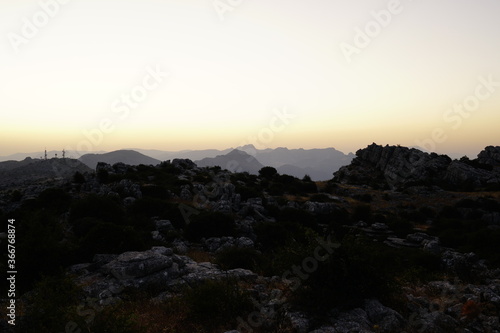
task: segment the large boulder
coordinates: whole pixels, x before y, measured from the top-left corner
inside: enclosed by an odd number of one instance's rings
[[[126,252],[120,255],[115,259],[108,263],[102,266],[103,272],[114,276],[121,280],[122,279],[131,279],[143,277],[157,272],[163,270],[172,266],[173,262],[172,258],[168,257],[173,253],[169,248],[169,251],[165,251],[162,253],[158,251],[152,250],[141,252]]]

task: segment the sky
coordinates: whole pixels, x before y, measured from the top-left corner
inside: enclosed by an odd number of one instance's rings
[[[253,144],[258,148],[336,148],[346,153],[353,152],[372,143],[409,146],[451,155],[475,157],[486,145],[500,145],[500,19],[500,0],[355,0],[82,0],[1,0],[0,5],[0,155],[44,150],[110,151],[123,148],[135,148],[169,150],[224,148]]]

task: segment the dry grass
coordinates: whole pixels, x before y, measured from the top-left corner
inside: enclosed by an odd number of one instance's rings
[[[186,255],[197,263],[206,262],[214,263],[215,259],[213,255],[208,252],[200,250],[194,249],[190,249],[187,253]]]

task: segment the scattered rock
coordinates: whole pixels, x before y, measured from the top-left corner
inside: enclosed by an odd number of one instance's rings
[[[336,319],[332,320],[336,332],[343,333],[359,332],[360,333],[368,333],[372,332],[372,326],[369,319],[367,314],[364,310],[360,308],[356,308],[348,312],[344,312],[339,315]]]
[[[395,311],[383,305],[377,300],[372,299],[365,301],[364,307],[369,320],[371,321],[372,325],[377,325],[381,332],[392,332],[397,333],[402,332],[405,326],[405,321],[401,315]]]

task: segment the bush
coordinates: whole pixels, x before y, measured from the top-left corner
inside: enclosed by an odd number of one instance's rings
[[[367,193],[363,194],[357,194],[352,196],[353,199],[363,202],[368,203],[370,203],[373,199],[371,195]]]
[[[157,217],[160,219],[167,219],[171,221],[174,227],[181,228],[185,226],[185,222],[180,209],[179,205],[167,202],[166,201],[154,198],[145,198],[134,201],[134,203],[127,208],[127,214],[133,221],[151,221],[151,217]],[[137,223],[133,224],[139,227]]]
[[[192,215],[191,221],[186,228],[186,237],[191,241],[199,242],[203,238],[230,236],[235,236],[235,224],[234,220],[231,216],[218,212],[203,212],[197,215]]]
[[[271,179],[276,175],[278,174],[276,168],[270,166],[266,166],[266,167],[261,168],[258,173],[259,173],[259,176],[266,179]]]
[[[91,195],[73,203],[70,210],[70,221],[74,221],[81,218],[87,217],[91,217],[103,220],[103,221],[110,222],[117,224],[123,223],[125,215],[123,209],[119,203],[112,198],[94,195]]]
[[[18,202],[22,199],[23,195],[19,190],[14,190],[11,194],[11,202]]]
[[[310,197],[310,201],[315,202],[325,203],[329,202],[333,202],[335,201],[328,196],[328,195],[322,193],[320,194],[315,194]]]
[[[137,313],[130,313],[122,303],[105,308],[97,313],[94,320],[89,327],[89,332],[121,333],[140,333],[141,330],[137,321]]]
[[[238,248],[229,248],[216,255],[215,263],[219,265],[222,269],[227,270],[238,268],[248,269],[252,271],[257,272],[261,269],[264,258],[262,256],[259,252],[253,249],[245,248],[242,249]]]
[[[346,236],[342,242],[342,246],[334,251],[325,262],[320,262],[317,270],[311,273],[294,294],[294,304],[308,311],[325,314],[331,309],[336,307],[345,308],[358,307],[366,298],[376,298],[387,304],[400,305],[401,285],[408,282],[430,281],[436,278],[436,274],[441,274],[440,257],[424,252],[419,249],[394,249],[383,244],[375,243],[370,239],[358,238],[354,236]]]
[[[336,307],[347,309],[361,305],[364,299],[372,297],[382,299],[386,299],[394,294],[395,279],[384,268],[388,262],[393,263],[394,258],[386,256],[382,249],[370,247],[365,243],[355,239],[344,240],[341,247],[337,249],[324,262],[320,262],[317,270],[311,273],[295,292],[293,298],[293,304],[313,313],[324,314],[330,309]]]
[[[73,281],[62,273],[52,276],[45,276],[36,284],[34,289],[28,296],[28,304],[25,315],[19,318],[19,324],[20,332],[33,333],[47,333],[60,332],[64,330],[68,322],[73,321],[76,313],[76,307],[78,303],[80,291]]]
[[[36,211],[25,214],[17,223],[16,228],[17,232],[16,245],[16,253],[18,270],[24,273],[18,276],[18,289],[23,292],[32,287],[34,282],[40,278],[43,274],[51,274],[56,271],[61,267],[70,263],[73,258],[73,248],[66,242],[61,242],[64,238],[64,233],[62,227],[57,218],[47,211]]]
[[[236,318],[253,309],[252,304],[247,294],[241,290],[236,281],[229,279],[225,280],[208,280],[197,286],[192,289],[187,290],[184,298],[187,304],[189,313],[188,317],[190,322],[201,324],[209,330],[214,330],[219,327],[236,323]]]
[[[97,222],[81,240],[80,247],[81,254],[87,258],[92,258],[92,256],[98,253],[121,253],[126,251],[139,250],[145,250],[146,248],[144,237],[130,226],[122,226],[106,222]]]
[[[72,200],[71,196],[67,192],[62,189],[58,188],[52,188],[44,190],[38,197],[38,201],[41,208],[52,210],[57,213],[61,213],[66,212],[69,208],[71,204]]]
[[[85,178],[81,173],[77,171],[73,176],[73,182],[77,184],[81,184],[85,183]]]
[[[354,209],[352,215],[353,222],[363,221],[365,222],[369,222],[373,219],[371,207],[370,205],[363,204],[359,204],[354,206]]]
[[[254,230],[257,235],[258,242],[264,251],[268,251],[284,245],[288,242],[291,238],[290,234],[294,232],[294,230],[298,229],[296,224],[283,222],[261,222],[254,227]]]
[[[389,220],[387,224],[392,231],[399,237],[405,238],[410,233],[414,232],[414,224],[409,221],[405,219],[395,218],[393,218]]]
[[[166,188],[162,186],[152,185],[148,184],[141,187],[141,191],[144,197],[147,197],[161,199],[165,199],[169,197],[169,196],[168,192]]]
[[[309,193],[313,193],[317,192],[317,188],[316,183],[312,182],[303,181],[295,177],[288,175],[276,175],[273,179],[269,188],[269,193],[272,195],[281,195],[285,192],[293,195],[301,195]]]

